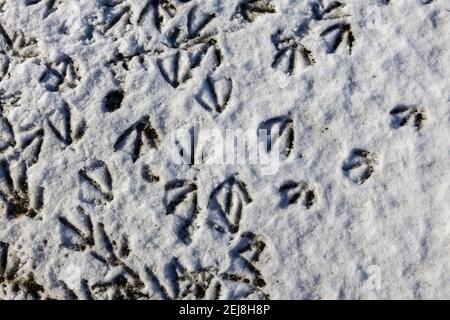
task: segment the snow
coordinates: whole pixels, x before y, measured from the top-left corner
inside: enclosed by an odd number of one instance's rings
[[[450,209],[449,204],[450,178],[450,5],[449,1],[311,0],[223,0],[159,1],[156,10],[152,1],[138,0],[0,1],[0,8],[0,92],[2,122],[0,128],[0,299],[58,298],[63,299],[160,298],[381,299],[450,299]],[[213,158],[216,143],[209,137],[234,129],[256,134],[263,123],[283,133],[274,141],[271,156],[257,163],[201,162],[201,150]],[[112,92],[115,100],[116,106],[105,107],[105,97]],[[193,147],[188,132],[196,132],[200,137]],[[179,56],[177,73],[169,64]],[[25,202],[25,211],[11,205]],[[188,163],[193,149],[197,161]],[[171,36],[178,29],[180,37]]]

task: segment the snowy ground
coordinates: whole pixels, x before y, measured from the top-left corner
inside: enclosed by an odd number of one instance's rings
[[[444,0],[103,0],[0,0],[0,299],[60,298],[65,299],[160,298],[345,299],[415,299],[450,298],[450,1]],[[233,129],[242,130],[236,134],[261,132],[259,141],[248,142],[248,148],[263,145],[257,161],[219,158],[220,136]],[[272,146],[265,145],[261,129],[270,130]]]

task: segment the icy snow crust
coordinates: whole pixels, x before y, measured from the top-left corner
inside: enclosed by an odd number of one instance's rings
[[[450,178],[450,2],[442,0],[351,1],[283,0],[240,1],[236,0],[189,1],[87,0],[76,1],[0,0],[1,87],[0,299],[60,298],[65,299],[257,298],[264,299],[450,298]],[[174,139],[174,131],[200,125],[207,128],[255,130],[263,124],[281,127],[283,146],[277,173],[263,175],[258,165],[183,163],[178,152],[187,143]]]

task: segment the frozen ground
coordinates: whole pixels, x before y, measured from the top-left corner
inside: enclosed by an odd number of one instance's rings
[[[450,298],[450,32],[450,1],[444,0],[144,0],[0,0],[0,88],[1,108],[0,131],[0,299],[64,298],[69,299],[145,298],[370,299],[411,299]],[[182,130],[203,136],[205,154],[215,148],[208,130],[239,129],[256,133],[258,129],[280,129],[269,153],[276,166],[269,171],[264,164],[207,163],[197,156],[203,147],[178,133]]]

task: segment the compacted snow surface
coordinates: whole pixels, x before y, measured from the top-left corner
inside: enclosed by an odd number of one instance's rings
[[[450,0],[8,0],[0,1],[0,299],[115,299],[399,299],[450,298]],[[262,138],[248,143],[247,148],[262,144],[260,160],[217,160],[219,136],[232,131],[239,137],[266,129],[272,138],[268,146]]]

